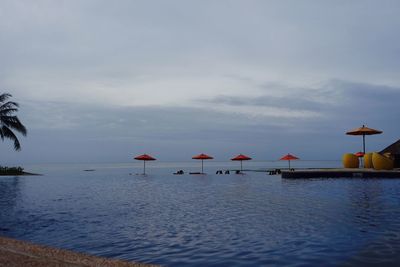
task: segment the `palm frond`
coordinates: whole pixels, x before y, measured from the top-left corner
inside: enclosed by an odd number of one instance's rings
[[[18,111],[18,109],[16,108],[7,108],[9,109],[5,109],[1,110],[0,108],[0,116],[7,116],[13,113]]]
[[[0,103],[3,102],[9,98],[13,96],[12,95],[8,93],[4,93],[0,95]]]
[[[25,136],[26,136],[27,132],[26,128],[25,127],[16,116],[1,116],[0,118],[1,124],[2,124],[7,127],[17,131]]]
[[[18,132],[25,136],[27,135],[27,130],[23,124],[20,121],[17,116],[12,115],[18,111],[19,104],[15,102],[11,101],[6,101],[13,95],[6,93],[2,93],[4,94],[0,94],[0,137],[3,142],[5,138],[9,139],[14,142],[14,150],[20,150],[21,146],[19,141],[17,137],[14,133],[13,130]]]
[[[1,130],[4,136],[5,137],[13,141],[14,143],[14,149],[18,151],[21,149],[20,143],[17,137],[8,127],[2,125]]]
[[[15,102],[11,101],[7,102],[3,104],[0,106],[0,110],[6,109],[9,108],[18,108],[19,106],[19,104]]]

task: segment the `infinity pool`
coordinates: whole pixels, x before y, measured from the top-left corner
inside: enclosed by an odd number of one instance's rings
[[[400,261],[400,179],[326,179],[286,180],[260,172],[248,172],[244,175],[185,175],[171,175],[178,168],[169,166],[150,169],[151,174],[147,176],[135,175],[135,171],[125,166],[116,165],[104,167],[97,166],[95,171],[85,172],[82,166],[42,167],[43,176],[9,177],[0,177],[0,235],[95,255],[170,266],[250,266],[273,265],[297,266],[318,265],[328,266],[347,265],[397,265]],[[208,171],[213,174],[218,167],[214,165]]]

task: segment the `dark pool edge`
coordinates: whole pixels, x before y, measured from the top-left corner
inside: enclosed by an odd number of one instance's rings
[[[19,176],[43,176],[43,174],[32,173],[28,172],[24,172],[20,173],[0,173],[0,176],[12,176],[10,177]]]
[[[308,170],[281,171],[281,177],[285,179],[298,179],[319,178],[400,178],[400,170],[387,171],[383,170],[359,169],[310,169]]]
[[[0,266],[79,266],[104,266],[127,267],[143,267],[158,266],[154,265],[113,259],[99,257],[81,253],[35,244],[28,242],[0,236]]]

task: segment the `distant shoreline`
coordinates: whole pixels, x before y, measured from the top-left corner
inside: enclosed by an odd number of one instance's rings
[[[32,173],[28,172],[14,173],[6,173],[0,172],[0,176],[42,176],[43,174]]]

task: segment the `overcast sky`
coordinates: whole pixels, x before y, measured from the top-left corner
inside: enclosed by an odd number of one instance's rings
[[[9,92],[21,106],[18,115],[29,131],[28,136],[20,138],[23,150],[14,153],[11,141],[0,142],[0,163],[12,164],[59,162],[129,162],[135,154],[149,153],[161,160],[190,160],[191,156],[202,152],[213,155],[218,160],[226,160],[238,153],[245,153],[259,160],[273,160],[290,151],[303,159],[340,159],[343,153],[362,150],[361,137],[345,136],[345,132],[362,124],[385,131],[382,135],[367,136],[367,150],[380,150],[400,138],[400,111],[398,104],[400,97],[400,1],[337,0],[333,1],[305,0],[247,1],[192,1],[184,0],[102,1],[96,0],[34,1],[0,0],[0,92]]]

